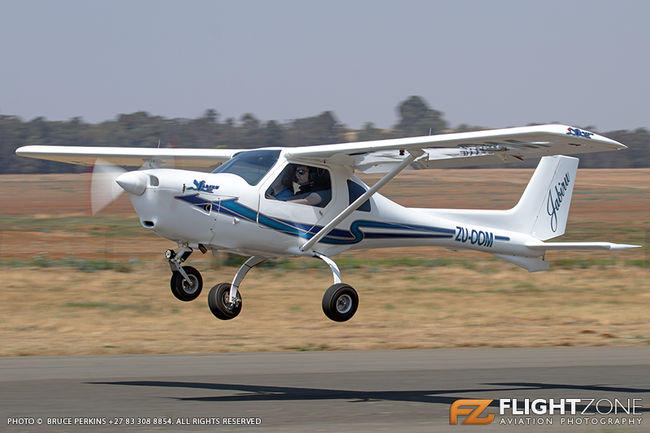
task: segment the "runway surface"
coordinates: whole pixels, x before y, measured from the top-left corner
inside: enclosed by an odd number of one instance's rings
[[[48,432],[249,431],[325,432],[454,431],[650,431],[650,347],[620,347],[566,348],[442,349],[422,350],[220,354],[212,355],[149,355],[0,358],[0,429],[10,432]],[[583,409],[588,399],[601,400],[600,410],[604,413],[608,401],[636,399],[636,415],[586,413],[584,419],[641,419],[641,426],[609,426],[601,424],[560,425],[560,416],[552,416],[553,426],[500,426],[499,399],[532,399],[581,398],[578,409]],[[461,398],[494,399],[485,413],[497,414],[492,424],[480,426],[449,425],[450,404]],[[106,423],[102,425],[85,425],[81,423]]]

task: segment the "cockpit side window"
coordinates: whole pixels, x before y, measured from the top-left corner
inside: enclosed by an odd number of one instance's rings
[[[362,186],[357,183],[353,181],[348,179],[347,182],[349,197],[349,204],[351,204],[358,198],[366,192],[366,190]],[[369,200],[367,200],[356,210],[360,211],[369,212],[371,211],[371,205]]]
[[[211,173],[228,173],[237,175],[244,179],[251,186],[257,185],[260,181],[276,163],[280,154],[280,150],[255,150],[253,151],[246,151],[237,153],[231,159],[215,169]]]
[[[299,164],[289,164],[275,180],[264,194],[267,199],[271,199],[296,203],[319,207],[325,207],[331,200],[332,191],[330,174],[327,169]]]

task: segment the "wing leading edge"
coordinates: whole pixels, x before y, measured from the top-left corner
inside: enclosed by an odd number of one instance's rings
[[[109,163],[120,166],[131,166],[138,167],[147,164],[154,166],[181,166],[207,168],[229,159],[240,150],[228,149],[195,149],[173,148],[144,148],[110,147],[53,146],[29,145],[21,147],[16,150],[16,154],[21,156],[81,165],[93,165],[98,158]]]
[[[600,135],[565,125],[542,125],[523,127],[384,140],[286,148],[285,154],[288,159],[298,162],[322,162],[345,165],[365,173],[385,173],[402,163],[409,151],[421,153],[406,169],[446,168],[514,162],[551,155],[565,155],[625,149],[625,145]],[[236,153],[247,149],[193,149],[58,146],[36,146],[21,146],[15,153],[21,156],[84,165],[93,165],[98,157],[112,164],[123,166],[141,166],[146,163],[156,166],[182,166],[202,168],[213,167],[230,158]]]
[[[421,150],[425,153],[416,160],[406,169],[447,168],[478,165],[515,162],[550,155],[562,155],[626,149],[623,144],[591,132],[564,125],[540,125],[534,126],[406,138],[294,148],[287,152],[287,158],[298,161],[323,161],[351,166],[356,170],[366,173],[379,173],[388,171],[405,160],[405,151]]]

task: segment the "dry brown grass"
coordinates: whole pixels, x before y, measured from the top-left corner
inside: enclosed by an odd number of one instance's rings
[[[504,269],[495,262],[494,269],[469,270],[458,266],[436,268],[395,268],[382,273],[369,269],[346,272],[346,281],[358,288],[362,305],[354,319],[344,324],[329,322],[320,311],[321,296],[331,277],[325,269],[300,270],[300,283],[296,282],[296,271],[287,272],[276,269],[254,269],[243,285],[244,308],[238,319],[222,322],[210,315],[204,295],[191,304],[173,299],[168,289],[168,273],[162,265],[149,265],[133,274],[108,271],[85,273],[70,269],[5,269],[4,303],[0,306],[2,341],[1,355],[38,355],[104,353],[158,353],[343,349],[373,349],[419,347],[575,345],[650,344],[650,325],[648,318],[650,295],[647,290],[647,270],[618,267],[604,269],[558,270],[533,276],[511,267]],[[217,282],[230,279],[235,268],[223,268],[219,271],[204,271],[205,280]]]
[[[57,229],[21,231],[15,221],[40,215],[45,223],[54,216],[85,215],[87,196],[83,175],[50,175],[31,178],[24,176],[2,176],[1,216],[14,215],[11,228],[0,233],[0,251],[6,264],[0,267],[5,282],[0,310],[1,356],[110,353],[167,353],[270,350],[373,349],[423,347],[650,344],[650,297],[646,249],[614,253],[555,253],[552,258],[569,257],[571,261],[587,260],[585,267],[557,262],[550,272],[533,274],[474,252],[458,254],[435,248],[384,250],[346,254],[343,261],[364,258],[373,262],[357,268],[343,266],[344,280],[358,289],[362,305],[352,321],[342,324],[327,321],[320,309],[321,295],[332,279],[326,267],[301,269],[302,260],[290,263],[299,269],[255,268],[242,285],[244,308],[236,320],[222,322],[210,315],[204,295],[191,304],[175,300],[169,291],[169,271],[161,255],[171,244],[140,229],[136,235],[110,237],[101,235],[101,227],[89,217],[75,233]],[[650,215],[650,170],[585,170],[580,172],[566,239],[577,240],[592,239],[646,244]],[[530,170],[450,170],[404,174],[385,194],[408,206],[502,208],[513,206],[530,175]],[[83,272],[71,267],[40,268],[7,266],[6,260],[30,261],[33,256],[92,258],[127,261],[136,247],[140,263],[126,266],[131,272],[104,271]],[[401,266],[390,260],[404,256],[433,258],[458,257],[450,266]],[[204,258],[201,267],[207,289],[214,283],[231,280],[235,267],[212,268]],[[105,211],[104,216],[134,216],[127,200],[121,200]]]

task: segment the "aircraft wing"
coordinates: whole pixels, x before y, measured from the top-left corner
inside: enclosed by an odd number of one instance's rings
[[[144,148],[110,147],[54,146],[30,145],[18,148],[15,153],[20,156],[35,158],[81,165],[93,165],[98,158],[115,165],[138,167],[148,163],[151,167],[171,166],[176,167],[181,166],[202,168],[213,167],[228,159],[241,150],[235,149],[198,149],[176,148]]]
[[[351,166],[356,170],[366,173],[380,173],[387,172],[402,162],[410,150],[415,153],[424,152],[405,169],[447,168],[513,162],[550,155],[563,155],[625,149],[625,145],[600,135],[565,125],[541,125],[535,126],[490,130],[395,139],[292,148],[285,154],[289,160],[307,162],[328,162]]]
[[[448,168],[514,162],[550,155],[562,155],[625,149],[623,144],[597,134],[564,125],[541,125],[534,126],[394,139],[290,148],[285,152],[288,159],[298,162],[324,162],[346,165],[365,173],[384,173],[399,165],[405,159],[407,152],[422,153],[406,169]],[[93,165],[98,158],[115,165],[140,167],[144,164],[157,167],[166,166],[209,168],[229,159],[236,153],[244,149],[141,148],[111,147],[50,146],[31,145],[20,147],[15,153],[22,156],[83,165]]]

